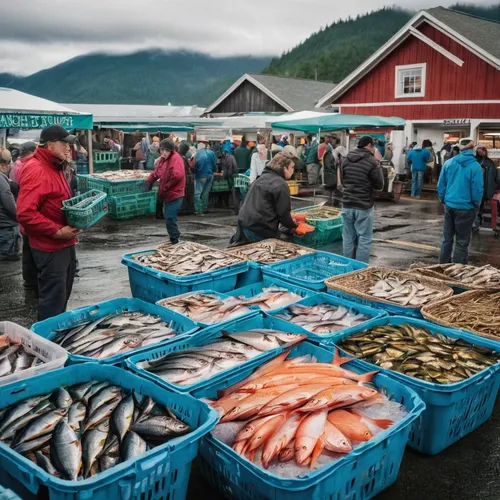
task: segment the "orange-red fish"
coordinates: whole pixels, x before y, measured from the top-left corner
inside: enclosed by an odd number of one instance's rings
[[[269,420],[275,416],[273,415],[255,419],[247,423],[234,438],[234,442],[245,440],[245,441],[251,438],[256,431]]]
[[[314,412],[304,418],[297,430],[295,438],[295,453],[296,463],[299,465],[305,465],[310,458],[320,436],[323,434],[328,414],[328,410],[324,410],[320,411]]]
[[[352,451],[352,445],[348,437],[346,436],[336,427],[328,420],[327,421],[325,427],[325,431],[323,435],[324,443],[325,448],[330,451],[338,453],[348,453]]]
[[[279,462],[287,462],[293,459],[294,458],[295,450],[295,441],[293,438],[292,441],[279,453],[279,457],[278,458]]]
[[[279,414],[268,420],[261,426],[257,430],[247,442],[245,449],[245,454],[255,450],[269,439],[282,425],[286,420],[286,414]]]
[[[328,421],[351,440],[365,442],[370,440],[373,436],[373,434],[368,425],[363,422],[363,418],[368,418],[358,414],[354,414],[345,410],[335,410],[328,415]],[[392,424],[392,420],[382,419],[368,419],[376,425],[384,429]]]

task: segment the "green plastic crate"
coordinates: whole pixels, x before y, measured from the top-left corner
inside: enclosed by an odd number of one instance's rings
[[[225,192],[230,190],[229,184],[228,180],[221,177],[214,177],[213,182],[211,188],[211,192]]]
[[[111,151],[97,151],[93,153],[94,164],[99,163],[116,163],[116,162],[119,158],[119,157],[118,153]]]
[[[319,247],[327,245],[342,239],[343,229],[343,225],[341,217],[340,219],[340,224],[336,226],[329,229],[323,230],[317,228],[314,232],[301,236],[294,235],[294,243],[305,246],[312,247]],[[310,223],[308,220],[307,222],[309,225]]]
[[[154,214],[156,210],[156,203],[157,191],[151,191],[149,192],[145,192],[133,194],[129,194],[120,196],[112,196],[108,198],[109,208],[109,214],[113,219],[122,220],[144,215]]]
[[[77,179],[79,190],[82,191],[81,187],[85,187],[85,190],[95,189],[104,192],[109,196],[117,196],[142,193],[144,192],[144,185],[145,179],[135,179],[115,181],[94,177],[90,175],[78,175]]]
[[[332,230],[343,224],[341,215],[328,219],[317,219],[306,217],[306,223],[322,231],[328,230]],[[304,208],[298,209],[293,211],[292,216],[294,212],[295,213],[300,213],[320,207],[318,206],[310,206]],[[329,208],[328,206],[324,208]]]
[[[81,174],[77,174],[77,188],[79,193],[82,194],[88,191],[89,190],[88,183],[88,176],[86,173],[85,175]]]
[[[250,177],[243,174],[239,174],[235,176],[234,177],[234,186],[235,188],[239,188],[241,192],[247,192],[250,184]]]
[[[90,190],[85,193],[65,201],[64,200],[62,209],[66,214],[67,221],[69,225],[80,229],[86,229],[92,226],[108,212],[107,194],[97,190]],[[84,201],[93,197],[96,199],[85,204]],[[77,207],[78,203],[82,206]]]

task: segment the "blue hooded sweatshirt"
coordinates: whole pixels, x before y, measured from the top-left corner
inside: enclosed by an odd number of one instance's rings
[[[444,163],[438,182],[438,193],[440,201],[450,208],[466,210],[479,207],[483,197],[484,181],[481,167],[476,160],[472,150],[467,150]]]
[[[408,162],[411,162],[411,171],[421,171],[425,172],[427,167],[426,163],[430,161],[432,157],[430,153],[427,149],[424,149],[420,146],[415,146],[408,154],[407,158]]]
[[[210,150],[206,149],[202,149],[197,151],[195,155],[195,178],[200,179],[213,177],[213,172],[215,171],[217,162],[214,152]]]

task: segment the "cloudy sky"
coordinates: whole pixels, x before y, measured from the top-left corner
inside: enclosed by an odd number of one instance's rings
[[[348,2],[329,0],[255,0],[248,2],[233,0],[145,0],[138,1],[122,0],[0,0],[0,72],[10,72],[18,74],[30,74],[79,55],[91,52],[125,53],[147,48],[180,49],[196,50],[218,56],[241,54],[274,55],[291,48],[321,27],[348,16],[352,16],[395,3],[387,0],[355,0]],[[426,8],[437,5],[448,6],[456,2],[444,0],[399,0],[398,4],[409,9]],[[484,4],[486,0],[468,0],[469,3]]]

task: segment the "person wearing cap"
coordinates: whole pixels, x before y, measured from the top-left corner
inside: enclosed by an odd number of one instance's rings
[[[200,140],[198,143],[198,150],[195,155],[193,160],[195,175],[195,194],[194,198],[195,210],[195,215],[202,216],[207,211],[208,205],[209,195],[213,180],[213,175],[217,164],[217,160],[214,152],[207,148],[207,141]]]
[[[483,213],[485,206],[492,198],[496,190],[500,188],[497,184],[497,169],[495,164],[488,156],[487,148],[483,145],[478,145],[476,148],[476,160],[481,166],[483,174],[484,190],[483,198],[473,226],[473,231],[479,231],[483,220]],[[496,225],[496,221],[493,221]]]
[[[163,203],[166,227],[171,243],[175,244],[179,243],[180,232],[178,226],[178,213],[181,209],[185,192],[186,178],[185,167],[183,159],[175,150],[175,145],[172,139],[168,138],[160,142],[159,147],[160,153],[160,157],[156,164],[155,169],[146,180],[146,190],[150,191],[157,180],[161,180],[158,193],[158,197]]]
[[[343,224],[343,251],[345,257],[357,259],[362,262],[369,263],[373,234],[373,227],[375,191],[384,189],[384,181],[382,169],[379,162],[375,156],[375,148],[373,138],[365,136],[359,140],[357,149],[347,154],[346,159],[342,162],[340,178],[343,189],[343,208],[342,212]]]
[[[269,238],[280,238],[279,224],[299,235],[303,235],[315,229],[302,222],[298,222],[291,216],[291,203],[289,187],[286,181],[292,178],[294,171],[296,158],[284,152],[276,155],[267,165],[264,169],[261,176],[252,183],[240,211],[238,218],[238,228],[232,239],[232,243],[248,242],[257,242]]]
[[[20,180],[20,190],[17,206],[17,214],[18,220],[29,239],[32,255],[38,274],[38,300],[39,304],[38,319],[43,320],[64,312],[72,289],[76,266],[75,244],[79,230],[67,224],[65,212],[61,210],[63,201],[73,197],[64,172],[71,146],[75,143],[76,137],[69,134],[62,126],[54,125],[41,130],[40,145],[21,171]]]
[[[440,264],[448,263],[467,264],[468,260],[468,251],[472,233],[473,224],[484,194],[484,181],[481,166],[476,159],[473,152],[474,144],[473,139],[467,138],[459,140],[460,154],[447,161],[442,168],[438,183],[438,193],[440,201],[445,205],[443,236],[440,257]]]
[[[9,176],[10,180],[15,182],[19,182],[19,178],[20,172],[31,156],[34,152],[36,148],[36,143],[29,141],[22,144],[20,148],[20,154],[18,158],[15,162],[10,171]]]
[[[20,256],[20,244],[21,238],[16,213],[16,203],[14,194],[12,190],[14,183],[17,189],[17,183],[10,181],[7,175],[10,165],[12,157],[10,152],[6,149],[0,148],[0,261],[9,260],[19,260]]]
[[[407,159],[408,163],[411,165],[412,181],[411,196],[420,199],[424,180],[424,176],[427,168],[427,163],[432,160],[431,154],[427,148],[417,145],[415,145],[408,154]]]

